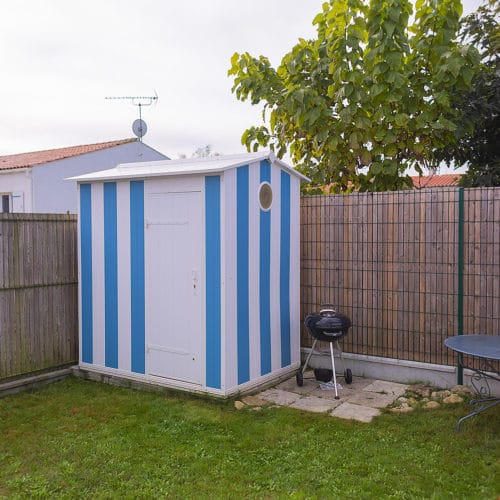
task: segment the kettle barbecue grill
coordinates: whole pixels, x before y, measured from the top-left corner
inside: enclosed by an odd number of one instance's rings
[[[348,317],[336,311],[332,305],[328,304],[322,305],[319,313],[309,314],[305,319],[304,324],[308,332],[314,340],[311,350],[304,365],[296,374],[296,381],[298,386],[303,386],[303,376],[313,353],[317,342],[324,341],[329,343],[335,391],[335,399],[339,399],[337,386],[333,343],[336,343],[336,349],[343,366],[345,380],[347,384],[352,384],[352,373],[350,369],[346,369],[338,341],[348,333],[351,323]]]

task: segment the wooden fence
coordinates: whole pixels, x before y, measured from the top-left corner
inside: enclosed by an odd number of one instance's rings
[[[456,363],[454,356],[443,344],[445,338],[461,333],[500,334],[500,188],[472,189],[452,188],[381,193],[303,197],[301,203],[301,317],[318,310],[320,303],[331,303],[351,318],[352,328],[343,341],[343,349],[348,352],[407,360],[452,365]],[[303,328],[301,345],[310,346],[311,340]]]
[[[78,360],[78,321],[77,298],[78,294],[77,271],[77,219],[75,215],[19,214],[0,214],[0,379],[70,364]]]

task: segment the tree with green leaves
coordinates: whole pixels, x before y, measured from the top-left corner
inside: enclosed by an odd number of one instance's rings
[[[239,100],[250,100],[252,104],[263,104],[264,125],[251,127],[243,133],[242,142],[250,150],[257,150],[259,146],[272,147],[280,157],[288,150],[292,160],[302,173],[310,177],[313,185],[332,185],[331,192],[341,192],[353,189],[376,191],[411,187],[411,180],[405,173],[410,166],[419,171],[436,165],[435,151],[454,141],[459,114],[451,104],[453,95],[468,88],[474,76],[478,58],[477,51],[469,45],[457,43],[456,38],[462,8],[459,0],[417,0],[412,21],[413,4],[407,0],[331,0],[325,3],[313,22],[317,30],[317,38],[310,40],[300,39],[275,70],[264,55],[256,58],[247,53],[233,55],[229,74],[234,80],[233,91]]]
[[[462,19],[460,33],[460,40],[473,44],[478,50],[481,58],[481,64],[469,90],[453,97],[452,104],[463,113],[457,129],[457,142],[440,152],[438,156],[448,163],[454,162],[458,167],[467,162],[468,172],[461,177],[460,184],[465,187],[492,186],[500,186],[500,29],[499,25],[500,3],[490,0],[479,7],[477,11]]]
[[[219,153],[214,151],[212,147],[212,145],[208,144],[207,145],[200,147],[198,147],[195,151],[192,156],[196,158],[202,158],[218,156],[221,154]]]

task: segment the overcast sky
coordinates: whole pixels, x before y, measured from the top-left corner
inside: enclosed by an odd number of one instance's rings
[[[0,117],[0,155],[77,145],[133,137],[131,125],[138,116],[138,108],[127,101],[105,100],[106,96],[154,95],[155,90],[159,97],[156,105],[142,108],[142,116],[149,126],[144,142],[172,158],[184,154],[189,157],[198,147],[210,144],[216,152],[226,154],[242,152],[241,133],[249,126],[260,122],[261,108],[237,101],[231,91],[232,80],[227,77],[231,56],[235,51],[268,56],[275,66],[300,37],[307,38],[314,36],[312,21],[324,0],[195,0],[183,1],[161,0],[17,0],[10,2],[0,2]],[[474,11],[481,2],[477,0],[464,0],[465,12]]]

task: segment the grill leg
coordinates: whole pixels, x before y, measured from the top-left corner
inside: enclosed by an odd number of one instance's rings
[[[312,347],[308,356],[302,369],[302,374],[306,373],[305,372],[311,357],[314,352],[315,347],[317,342],[317,339],[315,339],[313,343]]]
[[[333,346],[331,341],[330,344],[330,350],[332,363],[333,375],[335,390],[335,399],[339,399],[337,388],[336,374],[334,357]]]
[[[344,361],[342,354],[342,351],[339,344],[338,340],[336,340],[336,347],[339,354],[339,357],[342,363],[343,368],[343,372],[345,373],[346,369]]]

